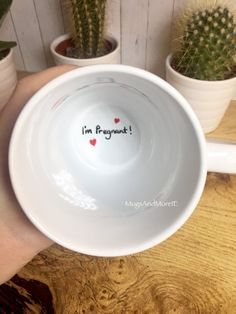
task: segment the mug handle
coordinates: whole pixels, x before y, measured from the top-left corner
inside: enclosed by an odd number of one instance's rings
[[[208,139],[206,140],[207,152],[207,171],[214,172],[223,173],[236,174],[236,142],[224,141],[217,140],[213,139]]]

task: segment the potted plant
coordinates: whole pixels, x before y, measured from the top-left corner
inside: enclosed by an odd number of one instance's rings
[[[195,112],[200,122],[205,133],[213,131],[220,123],[231,100],[236,94],[236,35],[236,21],[234,12],[222,2],[214,0],[202,1],[198,7],[190,7],[177,18],[175,22],[172,54],[167,57],[166,64],[166,79],[172,85],[187,99]]]
[[[0,111],[7,102],[16,86],[17,80],[16,72],[15,67],[13,56],[13,50],[12,48],[17,45],[16,44],[15,42],[10,42],[0,41]],[[2,24],[3,20],[9,9],[11,5],[12,1],[13,0],[1,0],[0,3],[0,27]]]
[[[119,44],[117,40],[111,36],[105,35],[105,22],[106,8],[107,0],[69,0],[69,7],[70,11],[68,15],[71,22],[71,26],[72,30],[70,34],[66,34],[59,37],[54,40],[51,45],[51,52],[56,64],[73,64],[79,66],[83,66],[95,64],[112,63],[119,63]]]

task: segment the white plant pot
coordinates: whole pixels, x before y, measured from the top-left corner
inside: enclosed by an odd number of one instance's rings
[[[0,62],[0,112],[9,99],[13,92],[17,83],[17,78],[14,60],[13,53],[13,49],[11,49],[7,56],[3,59]]]
[[[169,55],[166,60],[166,80],[182,94],[187,100],[191,106],[198,118],[203,129],[204,133],[209,133],[216,129],[220,123],[228,107],[230,102],[234,96],[236,91],[236,78],[232,78],[227,80],[217,81],[206,81],[194,79],[185,76],[175,71],[171,66],[171,55]]]
[[[56,65],[69,64],[77,65],[78,67],[82,67],[90,65],[101,64],[116,64],[120,63],[120,46],[118,41],[113,37],[108,35],[106,36],[106,40],[110,42],[111,43],[113,48],[111,52],[103,56],[94,58],[86,59],[82,59],[70,58],[62,55],[56,52],[56,49],[59,44],[64,41],[71,38],[71,34],[66,34],[60,36],[53,41],[50,47],[51,52],[55,63]]]

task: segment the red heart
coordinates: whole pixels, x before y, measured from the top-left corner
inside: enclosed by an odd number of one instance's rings
[[[91,145],[95,146],[96,144],[96,139],[91,139],[90,142]]]
[[[120,119],[119,118],[115,118],[114,121],[115,123],[119,123],[120,121]]]

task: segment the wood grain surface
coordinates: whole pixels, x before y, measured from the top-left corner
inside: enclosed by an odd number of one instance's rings
[[[140,254],[119,258],[98,258],[75,253],[59,246],[55,245],[40,254],[11,280],[0,287],[0,313],[43,313],[72,314],[76,313],[109,314],[168,314],[193,314],[197,313],[212,314],[236,314],[236,176],[232,175],[209,173],[207,179],[205,190],[198,206],[189,220],[177,233],[163,243]],[[236,104],[229,108],[222,124],[211,136],[236,141]]]

